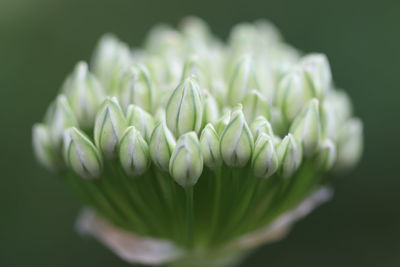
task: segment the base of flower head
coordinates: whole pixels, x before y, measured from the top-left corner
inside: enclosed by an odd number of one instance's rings
[[[321,204],[329,200],[332,194],[332,190],[326,187],[321,187],[304,200],[293,209],[285,213],[268,225],[261,229],[255,232],[247,234],[226,245],[218,250],[186,251],[180,248],[171,242],[166,240],[144,237],[124,230],[114,225],[102,217],[98,215],[91,209],[84,209],[78,218],[77,223],[77,230],[82,234],[92,236],[102,243],[127,262],[151,265],[158,265],[167,264],[172,267],[196,267],[207,266],[212,267],[235,266],[254,248],[261,245],[278,241],[285,237],[289,231],[293,223],[305,216],[315,208]]]

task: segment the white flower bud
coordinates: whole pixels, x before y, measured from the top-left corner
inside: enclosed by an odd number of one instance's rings
[[[145,67],[137,65],[133,66],[122,75],[118,85],[119,94],[121,101],[121,105],[126,109],[131,103],[139,106],[148,112],[151,112],[153,107],[153,86],[151,80],[150,75]]]
[[[203,90],[204,109],[203,116],[203,124],[216,122],[219,116],[219,109],[218,104],[216,100],[213,96],[212,94],[205,90]]]
[[[118,144],[123,132],[127,128],[127,124],[126,119],[116,97],[108,97],[104,102],[100,110],[97,115],[94,130],[94,138],[96,146],[102,151],[104,156],[108,159],[113,159],[116,155]]]
[[[69,101],[72,110],[73,110],[81,129],[90,130],[93,126],[97,110],[103,101],[105,96],[104,91],[100,84],[95,77],[95,76],[88,72],[88,65],[84,62],[79,62],[76,66],[74,72],[68,77],[63,86],[63,90]]]
[[[331,86],[332,79],[331,72],[328,60],[326,56],[322,54],[309,54],[301,59],[301,65],[305,72],[305,76],[308,83],[313,93],[313,96],[320,99],[322,97],[327,93]]]
[[[200,144],[203,157],[205,165],[212,169],[216,167],[219,167],[222,163],[222,161],[220,151],[220,147],[219,136],[218,134],[211,123],[208,123],[203,130],[201,134],[200,140]]]
[[[32,140],[34,152],[35,156],[39,163],[49,170],[53,171],[57,170],[60,165],[58,158],[57,152],[51,141],[50,134],[49,130],[47,126],[42,124],[34,124],[32,131]]]
[[[317,150],[320,143],[321,135],[321,130],[319,110],[319,103],[317,99],[312,99],[309,103],[303,110],[296,118],[291,126],[290,131],[299,143],[302,144],[305,155],[310,156]]]
[[[274,140],[268,135],[264,133],[260,133],[255,143],[254,150],[252,158],[252,167],[256,176],[258,177],[267,178],[274,174],[278,170],[279,164],[277,154],[275,150],[274,144]]]
[[[358,163],[361,157],[363,149],[363,125],[361,120],[357,118],[351,118],[341,127],[339,136],[338,141],[338,158],[336,166],[336,169],[345,170],[351,168]]]
[[[70,106],[67,99],[64,95],[59,95],[48,111],[47,118],[46,120],[49,126],[50,135],[53,142],[57,149],[61,146],[64,130],[70,127],[78,126],[78,123]]]
[[[172,152],[176,144],[175,140],[171,132],[167,127],[164,121],[161,121],[155,128],[151,136],[149,146],[150,152],[150,156],[156,166],[165,171],[168,171],[169,167],[169,163]]]
[[[219,118],[215,124],[215,128],[218,134],[221,135],[223,131],[224,131],[226,127],[229,123],[230,121],[231,113],[228,109],[223,115],[223,116]]]
[[[64,133],[64,159],[68,166],[70,166],[76,173],[84,178],[90,179],[97,178],[100,176],[102,168],[102,161],[99,153],[97,149],[87,136],[77,128],[73,127],[68,129]]]
[[[169,167],[169,171],[171,175],[175,180],[179,184],[183,187],[189,187],[195,185],[200,177],[203,170],[203,160],[201,152],[200,145],[199,141],[195,132],[190,132],[183,135],[179,138],[171,156]]]
[[[107,92],[112,93],[116,91],[118,80],[123,72],[127,70],[131,64],[131,55],[129,47],[115,37],[111,35],[106,35],[101,38],[93,58],[92,63],[95,75],[98,77],[107,91]]]
[[[250,93],[247,94],[243,100],[243,111],[245,115],[247,121],[253,121],[256,117],[261,116],[263,116],[267,118],[270,118],[269,104],[265,98],[259,91],[255,90],[251,90]]]
[[[331,169],[335,162],[337,157],[337,154],[335,144],[335,143],[331,141],[333,140],[327,139],[322,142],[322,143],[319,149],[317,159],[317,163],[323,170],[327,170]]]
[[[152,116],[141,108],[135,105],[129,105],[127,110],[127,114],[126,116],[128,125],[131,126],[135,126],[135,127],[147,141],[149,140],[154,128],[154,120]]]
[[[302,158],[302,154],[301,147],[296,141],[292,134],[288,134],[277,147],[277,151],[278,159],[280,166],[280,172],[282,176],[286,178],[291,176],[297,170],[301,163]]]
[[[254,144],[253,137],[245,119],[242,109],[241,105],[240,105],[232,112],[229,124],[226,127],[221,136],[220,147],[222,157],[224,161],[228,166],[233,167],[244,167],[247,163],[251,157],[253,149]]]
[[[126,130],[122,136],[119,147],[119,158],[122,166],[127,175],[132,176],[138,176],[143,174],[148,168],[150,163],[149,152],[149,148],[146,142],[138,130],[133,126],[129,126]]]
[[[229,91],[228,98],[230,105],[234,105],[238,103],[243,99],[247,92],[253,89],[259,89],[259,85],[256,76],[255,70],[249,57],[246,57],[239,62],[236,66],[232,74],[229,86]]]
[[[305,80],[304,73],[301,69],[296,68],[287,73],[281,80],[278,85],[278,89],[276,99],[277,105],[281,109],[285,119],[289,121],[293,120],[303,108],[303,107],[308,101],[312,96],[309,88]]]
[[[175,89],[168,102],[166,109],[166,122],[169,128],[175,135],[177,137],[187,132],[192,131],[198,132],[200,130],[202,123],[203,109],[203,105],[200,93],[198,84],[193,77],[189,77],[184,81]]]

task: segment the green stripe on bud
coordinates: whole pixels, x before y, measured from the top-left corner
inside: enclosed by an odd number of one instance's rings
[[[301,59],[301,65],[304,70],[306,79],[312,92],[313,92],[313,96],[320,99],[322,97],[326,95],[331,86],[332,80],[331,71],[328,60],[326,56],[322,54],[309,54]]]
[[[107,159],[111,159],[115,157],[117,153],[117,149],[119,141],[124,131],[127,127],[126,119],[116,97],[108,97],[103,103],[101,108],[97,115],[94,130],[94,137],[96,146],[101,150],[103,154]]]
[[[203,130],[201,134],[200,140],[200,144],[203,157],[205,165],[210,168],[213,169],[222,165],[222,160],[220,152],[220,142],[218,133],[216,131],[211,123],[208,123]]]
[[[48,111],[46,120],[49,127],[50,134],[52,141],[55,145],[57,149],[60,148],[62,141],[64,130],[70,127],[78,126],[78,123],[72,110],[65,95],[59,95]]]
[[[95,76],[89,73],[87,64],[84,62],[79,62],[76,66],[73,73],[68,77],[63,86],[63,91],[69,100],[71,108],[74,112],[81,129],[90,130],[93,126],[97,110],[105,98],[105,94],[102,87],[95,77]]]
[[[321,127],[319,111],[319,103],[317,99],[312,99],[309,103],[303,110],[296,118],[291,126],[290,131],[299,143],[301,143],[306,156],[312,155],[318,148],[320,143],[321,135]]]
[[[318,152],[317,160],[317,164],[324,170],[326,171],[331,169],[336,161],[337,155],[335,144],[335,143],[331,141],[333,140],[327,139],[322,142]]]
[[[179,184],[183,187],[189,187],[195,185],[200,177],[203,170],[203,159],[202,155],[199,141],[196,132],[190,132],[181,136],[178,140],[176,146],[173,151],[169,165],[169,170],[171,175],[175,180]]]
[[[256,76],[255,70],[249,57],[246,57],[239,62],[236,66],[232,74],[229,85],[229,91],[228,98],[230,105],[234,105],[238,103],[243,99],[247,92],[253,89],[259,89],[259,85]]]
[[[148,168],[150,164],[149,152],[149,148],[147,143],[143,138],[141,134],[134,126],[129,126],[126,130],[122,136],[119,147],[119,158],[122,166],[124,170],[128,176],[139,176],[143,174]]]
[[[147,141],[149,140],[154,128],[154,120],[152,116],[141,108],[135,105],[129,105],[127,110],[127,114],[126,116],[128,125],[131,126],[135,126],[135,127]]]
[[[251,157],[253,149],[254,144],[253,137],[245,119],[245,117],[242,110],[242,106],[239,104],[237,108],[234,110],[232,112],[229,124],[226,127],[221,136],[220,148],[222,157],[224,161],[228,166],[233,167],[241,167],[245,166]]]
[[[51,141],[50,134],[49,130],[47,126],[42,124],[34,124],[32,131],[32,140],[34,153],[39,163],[49,170],[53,171],[57,170],[60,166],[60,161],[59,163],[57,152]]]
[[[247,94],[243,100],[243,111],[245,115],[247,121],[253,121],[256,117],[261,116],[263,116],[269,119],[270,117],[269,105],[266,99],[259,91],[255,90],[251,90],[250,93]]]
[[[271,125],[269,121],[264,117],[263,116],[259,116],[251,123],[250,127],[254,138],[257,139],[260,134],[263,133],[267,134],[269,136],[274,137],[274,133]]]
[[[177,137],[187,132],[193,131],[198,132],[202,125],[203,108],[203,104],[199,89],[198,83],[193,77],[189,77],[184,81],[175,89],[170,98],[167,104],[166,111],[166,122],[169,128],[175,135]]]
[[[155,128],[151,136],[149,146],[150,152],[150,156],[156,166],[165,171],[169,171],[169,163],[172,152],[176,144],[176,142],[171,131],[167,127],[164,121],[161,121]]]
[[[277,149],[278,160],[280,165],[280,174],[285,178],[292,176],[294,172],[298,169],[301,163],[302,158],[302,154],[301,147],[296,141],[292,134],[289,134],[278,144]]]
[[[71,168],[79,175],[84,178],[91,179],[97,178],[101,175],[102,165],[102,161],[99,153],[97,149],[87,136],[77,128],[73,127],[68,129],[64,132],[64,159],[67,164]]]
[[[216,100],[212,94],[206,90],[203,90],[204,111],[203,116],[203,125],[207,123],[215,123],[217,120],[219,116],[219,109],[218,104]]]
[[[254,171],[256,177],[267,178],[274,174],[278,169],[279,165],[277,153],[276,154],[273,138],[264,133],[260,133],[255,143],[254,151],[252,159],[252,167]]]

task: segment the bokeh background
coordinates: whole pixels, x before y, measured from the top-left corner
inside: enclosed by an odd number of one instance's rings
[[[400,1],[381,0],[343,1],[301,0],[253,1],[213,0],[192,1],[78,0],[0,0],[0,175],[0,266],[8,267],[37,266],[78,267],[82,266],[113,267],[129,266],[93,240],[80,237],[75,233],[73,224],[80,207],[78,201],[53,177],[35,163],[31,149],[31,125],[41,119],[49,103],[55,96],[63,80],[78,60],[88,60],[96,42],[103,33],[112,32],[131,45],[140,45],[150,27],[160,22],[175,24],[183,17],[190,14],[197,15],[207,20],[215,33],[224,39],[234,23],[267,17],[278,26],[288,42],[306,52],[323,52],[329,56],[336,84],[346,89],[354,101],[356,114],[365,122],[365,156],[357,169],[336,182],[336,194],[334,200],[315,211],[312,215],[297,224],[286,240],[260,248],[242,265],[251,267],[298,266],[317,267],[344,266],[400,266],[400,164],[399,160],[400,138],[399,114],[400,80]]]

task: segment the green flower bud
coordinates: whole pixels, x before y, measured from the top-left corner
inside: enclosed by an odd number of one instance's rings
[[[317,99],[312,99],[309,103],[303,110],[296,118],[291,126],[290,131],[298,142],[302,144],[305,155],[309,156],[313,154],[317,150],[320,143],[321,135],[321,130],[319,110],[319,103]]]
[[[328,139],[326,139],[321,145],[318,152],[317,163],[323,170],[327,170],[331,169],[335,162],[337,157],[337,154],[335,144],[332,140]]]
[[[97,178],[101,175],[102,165],[102,161],[99,153],[97,149],[87,136],[77,128],[73,127],[66,130],[64,134],[64,159],[68,166],[69,166],[79,175],[84,178],[91,179]]]
[[[245,115],[247,121],[253,121],[256,117],[261,116],[268,118],[270,117],[269,110],[269,105],[266,99],[265,98],[259,91],[255,90],[251,90],[249,94],[247,94],[243,101],[243,111]]]
[[[255,70],[250,59],[251,58],[246,57],[239,62],[236,66],[231,78],[229,86],[229,92],[228,96],[229,102],[232,105],[239,103],[243,99],[247,92],[253,89],[259,89],[260,87],[257,80]]]
[[[218,104],[216,100],[208,91],[204,90],[203,91],[204,108],[203,119],[203,124],[205,124],[209,122],[212,123],[216,122],[219,116],[219,109]]]
[[[255,143],[254,151],[252,159],[252,167],[256,176],[263,178],[267,178],[274,174],[278,169],[279,166],[277,154],[274,145],[274,141],[271,137],[264,133],[260,133]]]
[[[106,90],[110,93],[115,92],[118,82],[123,72],[127,70],[131,64],[131,55],[129,47],[118,39],[111,35],[104,35],[101,39],[94,55],[92,62],[93,67],[95,75],[99,78]]]
[[[360,119],[356,118],[351,118],[341,127],[338,139],[338,159],[336,165],[336,169],[346,170],[352,167],[357,164],[361,157],[363,149],[363,125]]]
[[[259,116],[254,120],[250,126],[253,136],[257,141],[258,136],[262,133],[264,133],[271,137],[274,137],[274,135],[272,127],[268,120],[264,117],[263,116]]]
[[[326,94],[330,88],[332,80],[330,67],[326,56],[322,54],[311,54],[306,56],[301,60],[301,64],[305,72],[305,76],[310,88],[311,88],[314,97],[320,98]]]
[[[171,156],[169,167],[169,171],[171,175],[175,180],[179,184],[183,187],[189,187],[195,185],[200,177],[203,170],[203,159],[200,147],[199,141],[195,132],[190,132],[183,135],[179,138]]]
[[[50,108],[48,112],[46,120],[49,126],[50,136],[57,149],[61,146],[64,130],[70,127],[78,126],[78,123],[70,106],[67,99],[64,95],[59,95],[53,104]]]
[[[129,105],[127,110],[127,114],[126,116],[128,125],[133,126],[137,129],[146,140],[149,140],[154,128],[154,120],[152,116],[141,108],[135,105]]]
[[[203,130],[201,134],[200,140],[200,144],[203,157],[205,165],[212,169],[218,167],[222,164],[222,161],[220,151],[220,147],[219,136],[218,134],[211,123],[208,123]]]
[[[69,101],[71,108],[74,112],[79,125],[82,129],[89,130],[93,127],[96,113],[99,107],[103,101],[105,96],[103,89],[95,77],[95,76],[88,72],[88,65],[84,62],[79,62],[76,66],[74,72],[68,77],[63,86],[63,90]]]
[[[34,124],[32,131],[32,140],[34,152],[37,160],[42,165],[49,170],[54,171],[58,169],[60,165],[58,158],[57,152],[51,141],[50,133],[48,127],[42,124]]]
[[[170,158],[176,144],[175,140],[171,132],[167,127],[164,121],[158,124],[153,131],[150,140],[149,146],[150,152],[150,156],[156,166],[165,171],[168,171]]]
[[[253,149],[254,144],[253,137],[245,119],[242,109],[242,105],[240,105],[232,112],[229,124],[226,127],[221,136],[220,148],[222,157],[224,161],[228,166],[233,167],[244,167],[247,163],[251,157]]]
[[[133,126],[129,126],[126,130],[122,136],[119,147],[119,158],[122,166],[127,175],[132,176],[138,176],[143,174],[148,168],[150,163],[149,156],[149,148],[146,142],[138,130]]]
[[[225,129],[228,124],[229,124],[231,116],[231,112],[230,111],[226,111],[222,117],[218,119],[216,123],[215,124],[215,129],[220,136]]]
[[[122,75],[118,85],[119,89],[119,94],[121,101],[121,105],[126,109],[131,103],[139,106],[148,112],[151,112],[153,107],[153,86],[150,77],[150,75],[145,67],[137,65],[132,67]]]
[[[127,127],[127,122],[125,117],[116,97],[108,97],[104,102],[100,110],[97,115],[94,130],[94,137],[96,146],[102,151],[104,156],[108,159],[112,159],[116,156],[118,144],[123,132]]]
[[[292,176],[295,171],[297,170],[301,163],[302,158],[302,154],[301,147],[296,141],[292,134],[288,134],[277,147],[277,151],[278,159],[280,166],[280,172],[282,176],[286,178]]]
[[[189,77],[184,81],[175,89],[170,98],[167,104],[166,111],[166,122],[168,126],[171,130],[177,137],[187,132],[192,131],[198,132],[200,130],[202,123],[203,109],[203,105],[200,93],[198,84],[193,77]]]

